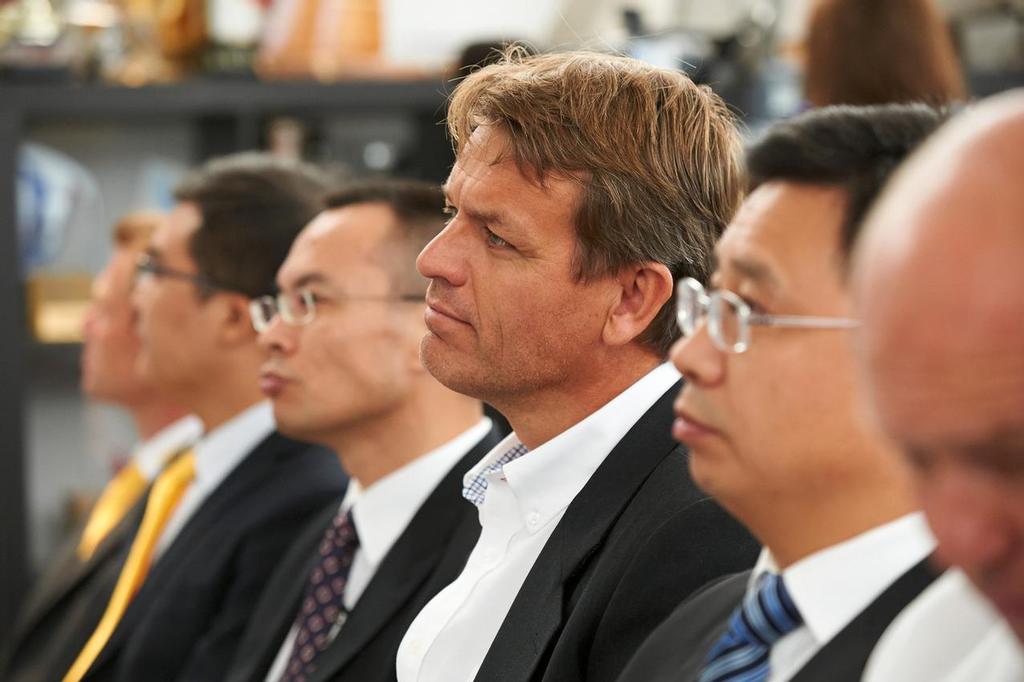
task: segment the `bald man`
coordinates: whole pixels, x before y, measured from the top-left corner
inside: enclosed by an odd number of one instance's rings
[[[855,287],[864,328],[862,358],[875,410],[883,426],[901,445],[915,475],[917,490],[944,561],[960,568],[1005,620],[992,613],[959,572],[951,572],[890,630],[891,653],[876,651],[875,679],[1024,680],[1020,641],[1024,641],[1024,263],[1024,90],[987,101],[962,116],[937,136],[902,170],[873,212],[856,258]],[[941,626],[943,613],[956,613],[957,623],[991,621],[986,636],[976,641]],[[938,676],[903,674],[930,664]]]

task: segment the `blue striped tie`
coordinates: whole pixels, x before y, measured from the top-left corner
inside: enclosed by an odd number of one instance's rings
[[[761,577],[757,589],[747,594],[742,605],[735,610],[730,620],[728,631],[719,639],[709,652],[699,682],[762,682],[767,679],[769,672],[769,653],[772,645],[780,638],[802,625],[802,617],[787,590],[780,575],[768,573]]]

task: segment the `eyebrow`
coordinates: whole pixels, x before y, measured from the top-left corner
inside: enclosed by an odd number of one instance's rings
[[[306,273],[300,277],[293,283],[291,288],[295,289],[311,285],[312,284],[321,284],[328,283],[328,277],[322,273],[318,272]]]
[[[980,442],[967,444],[964,450],[974,459],[991,465],[1020,468],[1020,464],[1024,450],[1024,431],[1019,428],[1008,428],[996,431]]]
[[[476,211],[461,208],[457,210],[466,212],[469,217],[478,222],[486,224],[497,225],[510,228],[514,228],[515,226],[504,213],[497,211],[490,211],[486,212]],[[447,184],[442,186],[446,207],[453,207],[454,205],[450,199],[449,189]]]
[[[744,258],[737,258],[733,257],[728,260],[730,267],[735,270],[743,277],[750,280],[756,284],[761,284],[770,287],[776,287],[779,283],[777,278],[768,265],[760,261]]]

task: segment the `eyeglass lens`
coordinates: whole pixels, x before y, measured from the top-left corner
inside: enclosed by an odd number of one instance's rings
[[[709,297],[697,281],[684,280],[678,290],[678,320],[681,330],[685,336],[693,335],[700,323],[706,319],[709,334],[716,345],[726,350],[732,350],[746,344],[746,306],[739,298],[730,292],[713,292]]]

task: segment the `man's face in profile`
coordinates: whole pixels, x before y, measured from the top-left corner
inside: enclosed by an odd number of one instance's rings
[[[443,231],[422,251],[416,264],[421,274],[432,280],[427,294],[426,333],[421,348],[424,365],[441,383],[458,392],[507,405],[510,399],[568,386],[593,373],[593,349],[598,346],[614,286],[612,277],[595,278],[583,283],[574,276],[577,241],[574,216],[583,191],[577,179],[552,175],[541,185],[536,178],[525,176],[513,159],[507,157],[507,136],[499,129],[483,126],[477,129],[456,162],[445,188],[451,219]]]
[[[396,279],[383,264],[390,255],[386,244],[398,229],[396,215],[386,203],[366,201],[324,211],[305,228],[294,243],[276,278],[280,293],[297,310],[304,295],[313,301],[313,316],[303,324],[289,324],[279,312],[260,334],[260,343],[268,356],[262,369],[261,388],[273,403],[276,421],[283,433],[315,442],[330,442],[334,433],[350,431],[382,414],[397,410],[415,388],[414,379],[423,371],[418,360],[418,346],[423,334],[423,303],[413,298],[414,291],[396,291]]]
[[[863,322],[862,355],[874,408],[883,426],[902,447],[913,470],[917,492],[938,541],[938,556],[945,562],[961,567],[1007,619],[1020,639],[1024,640],[1024,268],[1019,264],[1024,242],[1021,218],[1007,194],[991,191],[1002,182],[979,156],[979,164],[937,175],[934,164],[914,166],[891,190],[874,211],[858,249],[854,281]]]
[[[671,359],[687,380],[676,403],[675,437],[690,446],[690,463],[696,482],[739,515],[771,508],[770,500],[799,491],[802,496],[816,490],[825,496],[836,489],[836,482],[859,478],[866,427],[854,407],[854,356],[850,330],[750,327],[749,348],[743,353],[730,353],[716,345],[704,321],[689,338],[681,339],[672,350]],[[730,291],[755,314],[848,317],[850,302],[840,271],[839,238],[846,202],[843,189],[771,181],[757,188],[748,198],[716,247],[718,266],[711,280],[712,288]]]
[[[131,296],[136,259],[141,249],[119,244],[114,250],[104,270],[97,275],[92,286],[92,296],[83,327],[84,340],[81,359],[81,383],[83,392],[90,398],[130,406],[134,400],[150,388],[139,377],[136,367],[139,345],[131,302]]]

